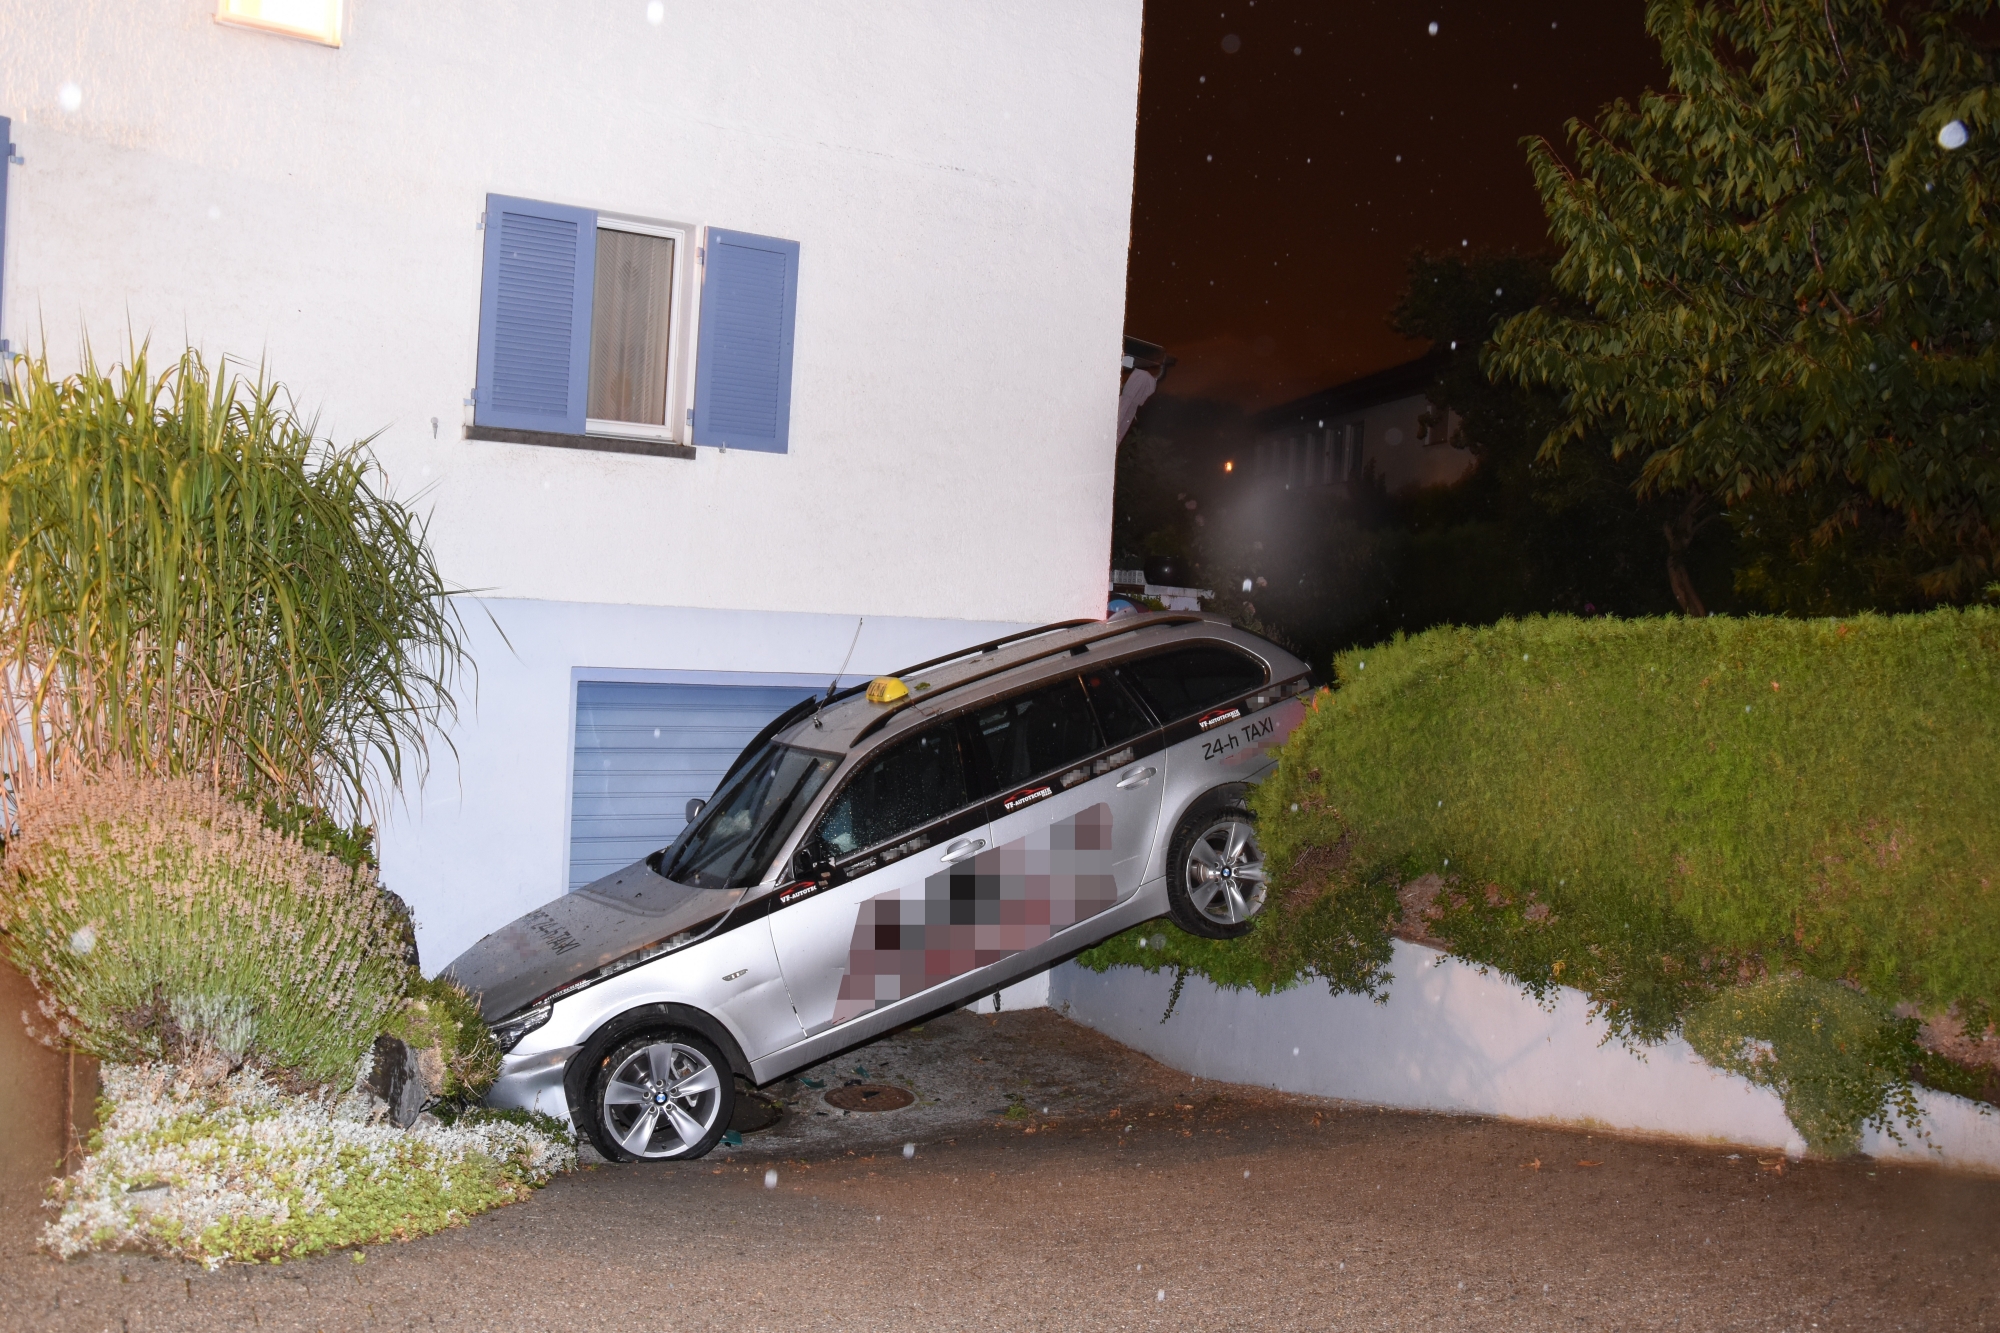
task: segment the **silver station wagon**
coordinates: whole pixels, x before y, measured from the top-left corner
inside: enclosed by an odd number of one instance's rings
[[[1165,914],[1190,933],[1219,938],[1245,933],[1266,899],[1265,867],[1245,795],[1302,716],[1309,671],[1296,657],[1217,618],[1157,613],[1046,628],[973,648],[792,708],[752,740],[674,844],[485,936],[448,969],[476,995],[506,1057],[488,1104],[536,1109],[568,1119],[612,1160],[680,1160],[707,1154],[729,1126],[737,1077],[762,1085],[921,1018],[980,999],[1131,926]]]

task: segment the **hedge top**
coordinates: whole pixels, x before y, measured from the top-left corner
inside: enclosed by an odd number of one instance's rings
[[[1711,954],[1759,971],[1781,966],[1858,984],[1890,1003],[2000,1005],[2000,624],[1994,609],[1968,608],[1910,616],[1811,621],[1769,619],[1527,620],[1478,629],[1445,628],[1336,657],[1337,692],[1321,695],[1261,802],[1277,847],[1299,841],[1314,808],[1334,812],[1370,853],[1528,907],[1596,920],[1600,935],[1668,928]]]

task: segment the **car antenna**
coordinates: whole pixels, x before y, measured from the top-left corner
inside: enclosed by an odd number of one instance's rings
[[[865,623],[865,616],[857,618],[857,626],[849,648],[837,674],[830,683],[826,694],[819,700],[814,712],[813,723],[815,729],[821,729],[820,713],[825,703],[830,701],[837,689],[840,680],[845,674]]]

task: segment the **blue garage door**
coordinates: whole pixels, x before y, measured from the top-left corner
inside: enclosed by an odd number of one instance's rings
[[[578,685],[569,882],[572,891],[668,845],[683,829],[688,799],[708,798],[740,750],[775,716],[815,691],[801,686],[741,686],[580,681]]]

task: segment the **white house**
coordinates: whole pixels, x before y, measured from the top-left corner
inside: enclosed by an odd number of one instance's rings
[[[0,111],[12,136],[0,236],[0,337],[66,365],[86,328],[102,360],[121,356],[129,330],[170,355],[183,341],[270,367],[335,440],[369,436],[397,494],[420,498],[445,575],[461,587],[479,675],[446,751],[380,829],[384,879],[413,904],[431,969],[494,926],[667,840],[750,733],[802,694],[1034,624],[1104,615],[1142,0],[768,0],[716,5],[676,0],[166,0],[118,5],[0,0]]]

